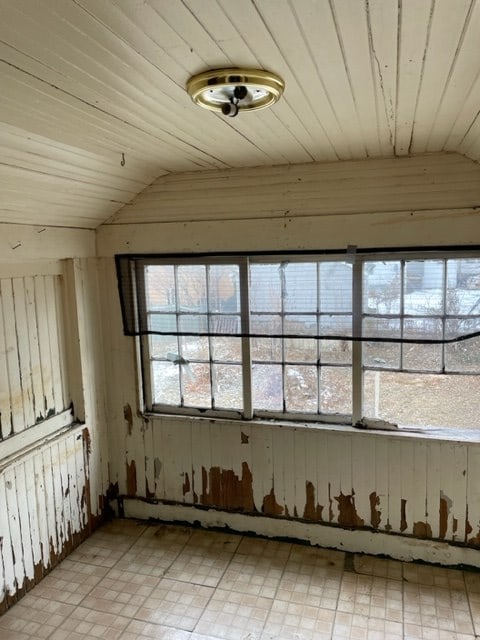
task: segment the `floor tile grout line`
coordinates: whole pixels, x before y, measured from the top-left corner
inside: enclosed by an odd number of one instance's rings
[[[205,611],[208,607],[213,598],[217,592],[218,587],[233,559],[237,553],[240,545],[245,536],[240,535],[238,544],[236,545],[235,550],[231,555],[231,557],[224,570],[216,585],[213,589],[209,599],[203,610],[202,614],[198,619],[191,633],[196,633],[196,629]]]
[[[342,566],[342,573],[339,585],[339,587],[335,604],[335,610],[334,614],[331,635],[331,639],[333,639],[335,630],[335,625],[337,617],[338,610],[338,606],[340,599],[341,590],[344,578],[345,571],[345,563],[347,559],[347,553],[349,552],[345,552],[344,562]]]
[[[405,586],[406,580],[404,574],[404,564],[402,561],[401,566],[401,578],[402,610],[402,636],[403,640],[405,640],[406,636],[405,623]]]
[[[476,627],[474,619],[471,605],[470,592],[469,592],[465,573],[466,572],[462,571],[463,576],[463,580],[465,587],[465,591],[467,599],[469,615],[470,615],[474,638],[475,638],[479,637],[476,632]]]

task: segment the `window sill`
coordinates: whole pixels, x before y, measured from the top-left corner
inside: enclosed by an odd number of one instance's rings
[[[378,437],[391,437],[416,440],[456,442],[461,443],[469,442],[480,444],[480,427],[476,428],[423,427],[419,428],[401,427],[392,429],[360,428],[347,425],[324,422],[297,422],[285,420],[264,419],[242,420],[218,417],[210,417],[147,412],[143,416],[149,420],[156,420],[178,422],[183,422],[187,421],[193,424],[200,421],[220,424],[237,425],[249,425],[260,428],[267,427],[286,429],[297,431],[299,430],[335,432],[341,434],[346,434],[362,436],[367,435]]]
[[[0,441],[0,469],[4,466],[9,464],[18,457],[23,455],[57,437],[70,429],[79,425],[74,419],[72,412],[68,409],[56,415],[25,429],[25,430],[8,437],[4,440]]]

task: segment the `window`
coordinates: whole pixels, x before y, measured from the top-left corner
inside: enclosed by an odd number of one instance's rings
[[[119,257],[116,265],[123,280],[122,299],[127,333],[141,336],[140,345],[145,409],[149,411],[243,418],[271,418],[356,423],[363,417],[416,426],[449,426],[476,427],[480,386],[480,255],[364,254],[347,256],[273,255],[163,258]],[[128,304],[127,289],[135,305]]]

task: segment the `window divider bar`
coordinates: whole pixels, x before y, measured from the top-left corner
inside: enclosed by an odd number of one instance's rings
[[[363,368],[362,363],[363,345],[362,341],[353,341],[352,346],[352,425],[356,424],[362,419],[363,413]],[[353,278],[352,287],[352,332],[354,337],[362,337],[362,318],[363,284],[362,278],[363,268],[363,261],[356,258],[353,264],[352,274]]]
[[[151,364],[149,356],[150,350],[150,335],[141,335],[136,339],[135,350],[135,356],[137,365],[141,378],[137,375],[137,395],[140,409],[143,411],[150,409],[153,403],[153,393]],[[139,264],[132,264],[130,269],[135,270],[132,279],[134,290],[132,301],[135,306],[135,317],[139,318],[139,307],[147,307],[146,302],[146,286],[145,273],[148,266],[143,263]]]
[[[244,407],[243,411],[245,419],[251,419],[253,415],[252,380],[252,367],[250,338],[246,337],[241,337],[242,366],[243,400]],[[240,297],[241,327],[242,333],[248,335],[250,332],[250,317],[249,294],[249,260],[246,258],[240,260],[239,264],[240,286]]]

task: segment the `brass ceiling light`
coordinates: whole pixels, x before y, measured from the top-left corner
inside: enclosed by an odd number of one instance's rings
[[[193,76],[187,81],[187,92],[197,105],[210,110],[220,112],[227,117],[235,117],[241,111],[252,111],[269,107],[279,100],[284,90],[284,81],[277,75],[271,72],[263,70],[242,68],[226,68],[206,71]]]

